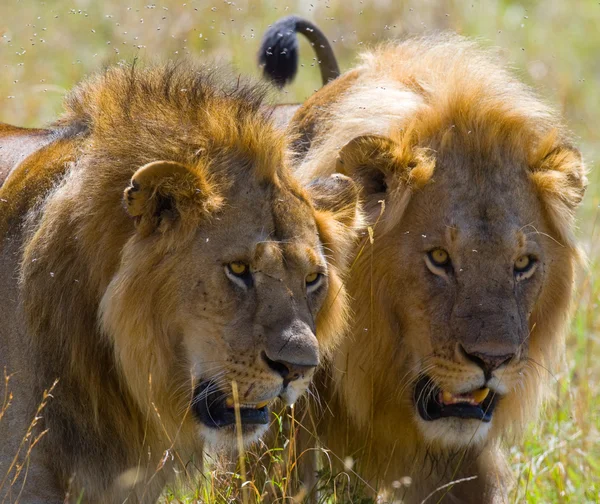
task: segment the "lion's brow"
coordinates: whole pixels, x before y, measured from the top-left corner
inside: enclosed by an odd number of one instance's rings
[[[314,248],[308,244],[296,242],[297,243],[288,243],[284,248],[284,260],[288,261],[289,260],[303,267],[307,270],[311,270],[315,268],[322,268],[324,260]]]
[[[283,259],[283,252],[280,241],[274,240],[262,240],[264,241],[257,242],[254,249],[253,260],[256,265],[262,267],[267,264],[277,262],[281,262]]]

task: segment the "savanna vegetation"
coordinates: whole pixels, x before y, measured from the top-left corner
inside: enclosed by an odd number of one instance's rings
[[[511,1],[507,0],[286,0],[251,0],[229,1],[205,0],[165,0],[154,3],[129,0],[3,0],[0,4],[0,121],[23,126],[40,126],[54,119],[60,111],[63,96],[80,78],[110,63],[139,59],[191,58],[232,63],[240,73],[258,75],[256,56],[260,38],[267,26],[280,17],[294,12],[316,21],[331,39],[342,70],[348,69],[361,48],[381,41],[439,29],[451,29],[465,35],[480,37],[483,45],[496,47],[523,80],[533,85],[542,96],[559,107],[577,137],[590,169],[589,186],[579,217],[579,237],[589,260],[578,281],[575,310],[563,369],[549,378],[554,396],[522,442],[509,448],[514,481],[510,496],[511,502],[544,503],[600,503],[600,228],[600,172],[594,167],[600,154],[600,130],[597,125],[600,115],[600,3],[594,0]],[[257,500],[265,493],[298,500],[303,492],[291,485],[298,457],[309,456],[294,450],[294,434],[311,425],[297,421],[291,410],[272,420],[286,435],[279,448],[260,446],[246,456],[245,465],[253,469],[256,481],[246,481],[243,471],[212,458],[201,476],[165,493],[166,502],[233,502]],[[321,85],[311,46],[301,41],[301,69],[295,85],[272,96],[275,102],[301,102]],[[370,502],[361,486],[348,486],[345,474],[335,474],[324,464],[319,482],[323,502]],[[0,393],[0,422],[7,398]],[[399,480],[398,487],[411,482]]]

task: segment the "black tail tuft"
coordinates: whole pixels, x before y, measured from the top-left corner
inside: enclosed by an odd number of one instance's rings
[[[298,17],[291,15],[283,18],[274,23],[264,34],[259,52],[259,63],[263,68],[263,75],[268,79],[272,81],[280,88],[293,81],[298,69],[298,50],[297,27]]]

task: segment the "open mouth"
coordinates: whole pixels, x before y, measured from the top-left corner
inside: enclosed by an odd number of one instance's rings
[[[192,409],[197,418],[205,425],[212,428],[221,428],[236,424],[235,411],[233,400],[225,396],[223,392],[219,390],[212,391],[205,395],[206,390],[210,385],[211,381],[204,381],[197,386],[194,392],[194,399],[192,402]],[[268,401],[255,404],[240,404],[240,412],[241,422],[243,426],[257,425],[264,425],[269,423],[269,414]]]
[[[421,418],[426,421],[431,421],[443,418],[453,417],[465,419],[475,419],[486,423],[491,421],[493,413],[500,395],[486,387],[461,394],[453,394],[432,385],[431,379],[424,375],[417,383],[414,390],[414,400]]]

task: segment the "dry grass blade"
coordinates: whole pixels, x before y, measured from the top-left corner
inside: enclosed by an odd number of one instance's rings
[[[240,467],[242,484],[242,498],[244,504],[248,504],[248,489],[246,486],[246,474],[245,453],[243,435],[243,428],[241,418],[239,396],[237,383],[232,380],[232,392],[234,403],[238,452],[239,463]]]
[[[10,464],[7,469],[5,474],[0,482],[0,490],[5,488],[6,483],[10,482],[8,486],[13,486],[22,474],[24,469],[27,471],[32,450],[46,434],[47,430],[42,431],[34,436],[34,431],[42,418],[41,414],[48,403],[52,398],[52,394],[59,381],[57,379],[48,389],[44,390],[41,401],[38,406],[34,416],[25,433]],[[21,481],[21,488],[18,495],[20,495],[26,481],[27,473],[26,471]],[[8,377],[5,371],[5,382],[8,386]],[[6,401],[7,409],[11,401]],[[23,455],[22,460],[19,459]]]

